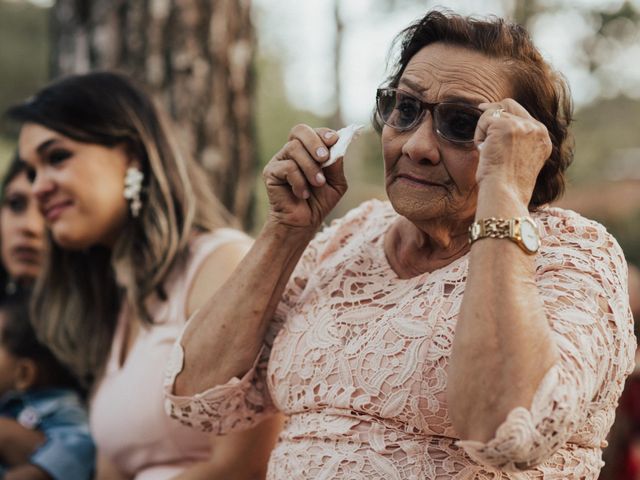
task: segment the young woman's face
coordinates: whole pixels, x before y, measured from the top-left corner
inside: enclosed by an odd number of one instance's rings
[[[97,245],[112,247],[120,234],[127,218],[128,204],[123,195],[125,172],[131,162],[124,146],[107,147],[99,144],[81,143],[38,124],[26,123],[21,130],[19,142],[19,157],[27,163],[33,193],[55,242],[64,249],[78,250]]]
[[[38,208],[35,198],[31,192],[31,185],[24,171],[17,174],[8,184],[3,193],[2,203],[0,207],[0,253],[2,262],[10,277],[20,283],[32,283],[40,272],[44,260],[45,244],[45,228],[44,219]]]

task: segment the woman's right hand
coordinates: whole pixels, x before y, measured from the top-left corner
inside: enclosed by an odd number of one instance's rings
[[[320,226],[326,216],[335,206],[347,190],[347,183],[344,175],[342,159],[323,170],[320,165],[329,159],[329,148],[337,142],[338,137],[335,131],[325,128],[313,129],[306,125],[300,124],[291,129],[288,142],[274,156],[264,168],[263,175],[270,204],[269,221],[288,227],[315,230]]]

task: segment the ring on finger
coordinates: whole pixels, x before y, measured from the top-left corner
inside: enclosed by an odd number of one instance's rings
[[[500,118],[502,114],[505,110],[504,108],[499,108],[495,110],[494,110],[491,115],[494,118]]]

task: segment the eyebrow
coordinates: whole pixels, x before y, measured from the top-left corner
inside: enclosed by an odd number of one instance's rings
[[[415,91],[421,94],[422,94],[428,90],[428,89],[409,79],[405,78],[401,78],[399,82],[401,84],[405,84]]]
[[[475,97],[471,97],[460,94],[452,94],[446,96],[440,101],[452,102],[456,102],[463,103],[471,105],[477,105],[481,103],[486,103],[485,99]],[[405,84],[413,90],[417,92],[422,95],[429,90],[425,87],[409,79],[401,78],[399,84]]]
[[[60,140],[60,139],[54,137],[44,141],[36,148],[36,153],[41,156],[43,155],[45,151]],[[28,161],[24,158],[22,156],[18,155],[18,160],[22,163],[28,165]]]
[[[44,151],[45,151],[52,145],[56,143],[56,142],[60,140],[56,138],[52,138],[43,142],[36,148],[36,152],[40,155],[42,155]]]

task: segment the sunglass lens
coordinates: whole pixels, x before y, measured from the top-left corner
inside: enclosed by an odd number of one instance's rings
[[[383,122],[392,127],[401,130],[411,129],[422,114],[422,108],[418,100],[401,92],[391,89],[382,89],[378,92],[377,101],[377,111]]]
[[[435,110],[435,121],[438,132],[446,139],[455,142],[471,142],[474,137],[476,128],[481,112],[473,108],[458,104],[454,104],[440,103]]]

